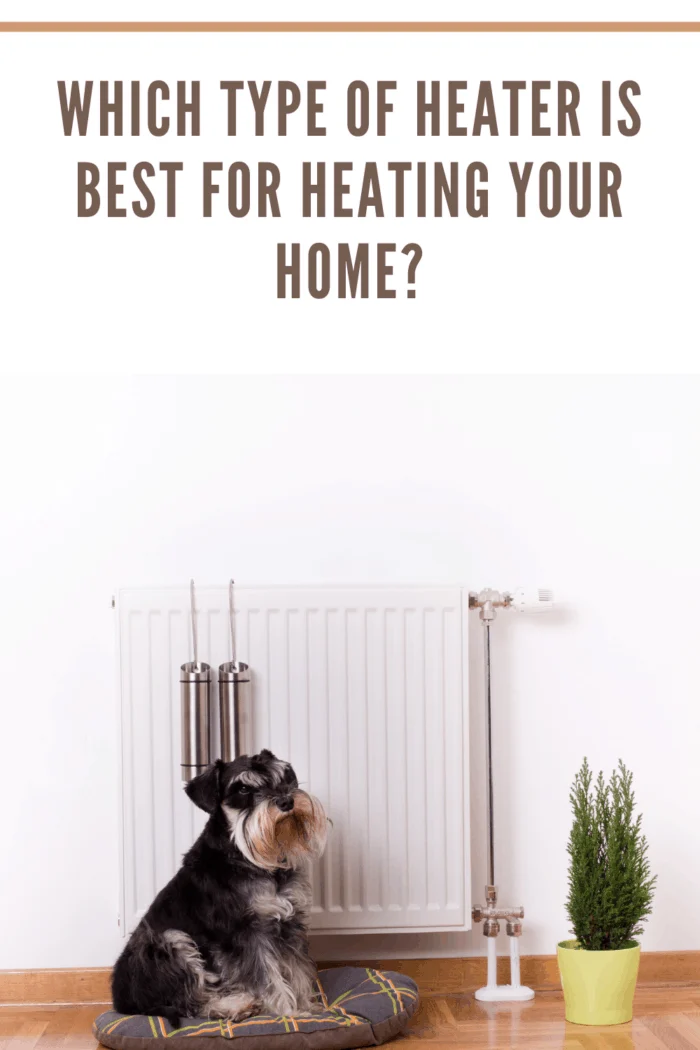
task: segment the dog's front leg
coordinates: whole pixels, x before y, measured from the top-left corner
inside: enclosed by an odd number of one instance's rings
[[[316,983],[317,971],[315,966],[308,956],[302,958],[297,957],[290,966],[290,982],[296,1002],[296,1014],[314,1014],[323,1012],[325,1008],[321,1002]]]
[[[268,984],[263,996],[266,1012],[281,1014],[308,1015],[323,1012],[324,1006],[318,1001],[315,980],[317,972],[314,964],[303,951],[296,951],[290,954],[285,953],[273,963],[268,964]]]
[[[294,1012],[298,1015],[313,1015],[323,1013],[325,1008],[321,1000],[315,985],[315,967],[313,976],[306,974],[299,974],[293,982],[297,1006]]]

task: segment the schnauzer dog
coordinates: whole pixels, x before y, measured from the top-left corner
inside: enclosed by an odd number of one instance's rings
[[[316,969],[308,954],[307,923],[310,906],[309,861],[324,851],[328,821],[319,800],[299,788],[293,768],[265,749],[255,756],[242,756],[229,763],[219,761],[184,787],[190,799],[210,816],[203,833],[183,859],[182,867],[158,894],[117,960],[112,977],[113,1003],[119,1013],[161,1015],[177,1028],[181,1017],[204,1017],[240,1020],[257,1013],[281,1015],[314,1011],[313,986]]]

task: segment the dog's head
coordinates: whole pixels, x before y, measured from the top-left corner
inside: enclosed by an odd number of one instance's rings
[[[293,768],[266,749],[256,755],[239,757],[228,764],[220,760],[186,785],[185,792],[198,807],[212,815],[219,807],[227,820],[233,842],[249,861],[259,867],[270,869],[295,867],[304,857],[320,857],[325,846],[328,822],[321,803],[315,797],[300,789]]]

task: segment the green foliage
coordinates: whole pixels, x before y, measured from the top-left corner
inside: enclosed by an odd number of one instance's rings
[[[651,876],[647,853],[647,840],[641,833],[641,814],[634,817],[635,799],[632,789],[632,775],[621,761],[606,785],[601,772],[594,783],[588,763],[585,758],[570,791],[573,820],[568,846],[569,864],[567,909],[574,933],[581,947],[587,950],[613,950],[625,947],[642,932],[642,924],[651,912],[656,876]]]

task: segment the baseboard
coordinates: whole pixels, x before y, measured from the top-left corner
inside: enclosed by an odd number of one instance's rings
[[[102,1003],[110,1001],[110,968],[77,968],[70,969],[8,970],[0,971],[0,1004],[40,1003],[44,1004],[67,1003]]]
[[[110,999],[109,968],[0,971],[0,1005],[31,1003],[53,1004],[60,1003],[107,1003]],[[483,957],[449,958],[373,960],[359,961],[347,964],[397,970],[411,976],[417,983],[422,994],[457,994],[471,991],[486,982],[486,963]],[[700,951],[678,951],[674,952],[641,952],[639,984],[655,986],[691,984],[700,984]],[[521,960],[521,975],[523,983],[538,990],[557,990],[560,986],[556,955],[546,956],[523,956]],[[498,959],[499,981],[508,982],[508,956]],[[318,965],[346,965],[336,962]]]
[[[442,958],[370,961],[356,964],[397,970],[410,976],[416,981],[422,994],[458,994],[476,989],[486,983],[486,960],[482,957]],[[700,983],[700,951],[642,952],[640,960],[639,984],[654,986],[693,984]],[[540,991],[559,990],[561,986],[556,955],[551,955],[521,956],[521,980],[523,984]],[[509,983],[509,957],[503,956],[498,959],[498,983]]]

